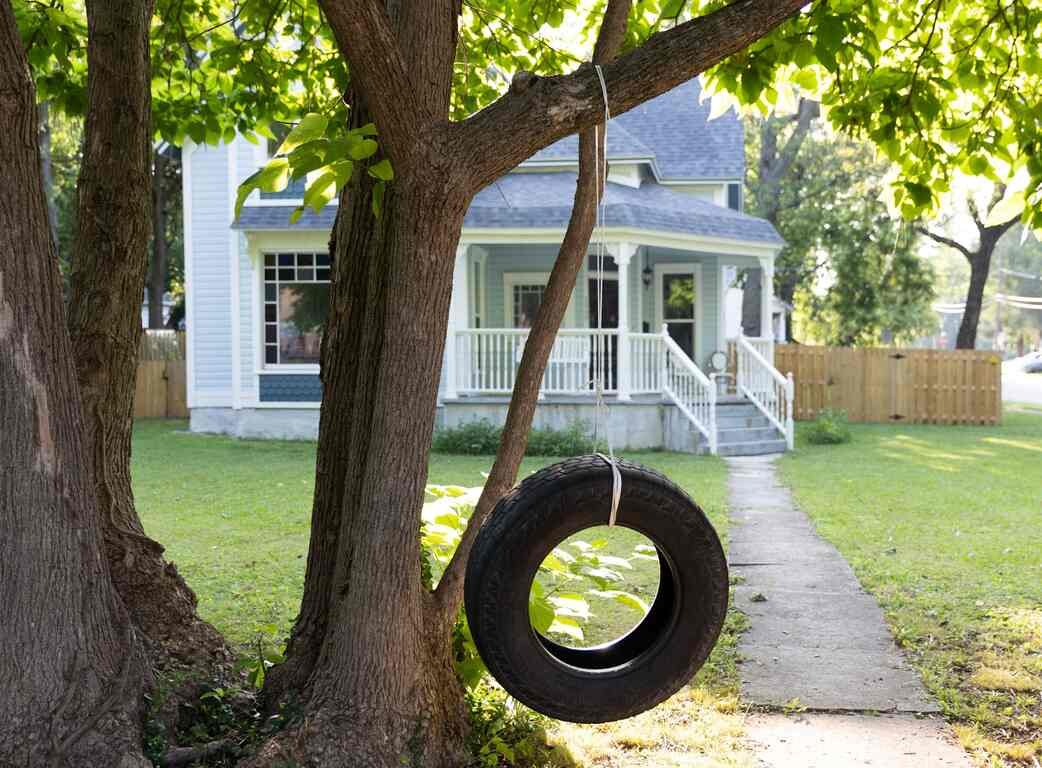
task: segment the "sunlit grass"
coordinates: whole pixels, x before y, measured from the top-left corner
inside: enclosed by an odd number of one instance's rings
[[[854,442],[830,448],[802,444],[780,463],[783,476],[822,534],[838,546],[865,586],[879,598],[894,633],[953,722],[963,743],[982,765],[1016,765],[1042,759],[1042,699],[1036,686],[1042,672],[1042,417],[1006,411],[1001,427],[961,427],[853,425]]]

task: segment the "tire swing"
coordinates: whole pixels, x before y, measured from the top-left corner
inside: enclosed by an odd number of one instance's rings
[[[607,427],[607,407],[603,399],[603,366],[594,354],[598,412],[603,414],[610,455],[597,454],[569,459],[534,473],[502,498],[479,533],[470,555],[465,578],[465,607],[470,630],[479,653],[490,673],[513,698],[541,713],[567,722],[594,723],[623,719],[654,707],[688,683],[706,660],[722,629],[728,602],[728,574],[725,556],[716,532],[698,505],[679,487],[657,471],[614,457]],[[613,641],[590,648],[565,647],[545,637],[533,628],[529,612],[529,594],[539,566],[555,547],[575,533],[607,522],[635,530],[651,541],[658,551],[660,574],[658,592],[647,614],[631,631]],[[603,242],[599,242],[599,259],[603,259]]]

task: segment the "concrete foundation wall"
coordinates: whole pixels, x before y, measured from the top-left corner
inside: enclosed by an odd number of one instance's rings
[[[631,403],[610,403],[609,408],[609,426],[612,443],[615,451],[660,449],[692,453],[702,452],[704,440],[675,406],[658,402],[635,402]],[[314,440],[318,437],[319,409],[267,408],[261,409],[193,408],[190,415],[190,428],[192,432],[222,434],[240,438],[264,439]],[[470,422],[483,419],[500,426],[505,422],[508,404],[506,400],[488,400],[475,402],[449,401],[438,408],[437,423],[438,427],[455,427]],[[592,432],[597,416],[594,404],[589,402],[574,403],[540,403],[535,412],[534,427],[563,430],[582,420]],[[600,426],[602,438],[604,426]]]
[[[191,432],[222,434],[240,438],[263,439],[316,440],[318,433],[320,411],[316,408],[304,409],[242,409],[237,411],[230,408],[193,408],[190,414],[190,428]]]
[[[675,407],[657,402],[610,403],[608,427],[614,450],[643,450],[663,448],[667,444],[665,411],[676,411]],[[500,426],[506,421],[507,402],[470,402],[462,400],[445,402],[439,410],[439,426],[452,427],[477,420],[484,419]],[[594,403],[541,403],[537,406],[533,422],[534,427],[562,430],[571,426],[577,421],[584,421],[592,432],[597,415]],[[603,423],[600,427],[603,436]]]

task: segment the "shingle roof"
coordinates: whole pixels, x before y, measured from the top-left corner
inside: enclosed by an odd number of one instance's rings
[[[656,169],[661,180],[742,179],[744,175],[744,134],[742,124],[733,110],[709,121],[710,102],[700,103],[701,84],[695,79],[614,118],[608,128],[608,159],[653,156]],[[577,139],[572,135],[535,154],[530,161],[577,161]]]
[[[605,191],[605,225],[779,244],[783,242],[769,222],[706,201],[651,182],[646,182],[638,188],[609,183]],[[464,228],[565,228],[570,217],[576,183],[576,174],[571,172],[537,173],[510,173],[477,194],[467,212]],[[235,228],[247,230],[282,229],[331,229],[336,208],[328,205],[319,215],[308,209],[296,225],[291,227],[288,222],[294,206],[245,206]]]

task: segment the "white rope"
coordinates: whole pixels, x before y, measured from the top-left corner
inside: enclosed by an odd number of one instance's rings
[[[597,267],[597,329],[594,358],[595,371],[594,380],[596,396],[594,438],[596,444],[598,433],[598,422],[603,421],[608,454],[596,453],[611,467],[613,482],[612,500],[608,525],[615,526],[622,489],[622,477],[614,456],[610,427],[610,412],[604,399],[605,355],[604,346],[611,342],[607,336],[599,333],[603,327],[605,248],[603,233],[605,214],[604,193],[607,181],[607,139],[608,123],[611,118],[607,89],[601,66],[595,64],[604,106],[604,141],[605,151],[602,165],[600,154],[600,136],[599,127],[595,125],[595,173],[596,191],[598,198],[595,219]]]

